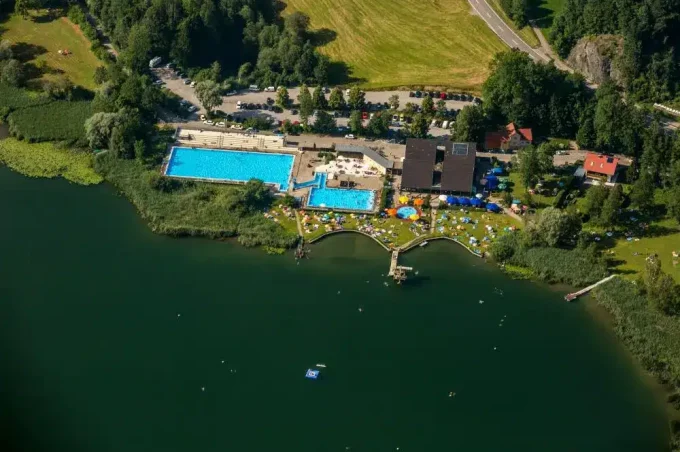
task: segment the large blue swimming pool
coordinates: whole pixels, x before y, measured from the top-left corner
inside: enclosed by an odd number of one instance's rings
[[[375,199],[375,195],[374,191],[368,190],[329,188],[326,187],[326,180],[327,176],[324,172],[319,179],[319,187],[313,187],[310,192],[307,205],[311,207],[323,207],[331,209],[340,209],[362,211],[369,211],[373,210]]]
[[[295,157],[289,154],[282,154],[194,148],[174,147],[171,152],[169,162],[165,172],[167,176],[205,179],[223,182],[245,182],[251,179],[259,179],[268,184],[278,185],[280,191],[287,191]]]

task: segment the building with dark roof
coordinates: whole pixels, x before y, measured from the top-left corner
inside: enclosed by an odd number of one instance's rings
[[[448,193],[468,193],[472,191],[474,176],[476,153],[475,143],[455,143],[448,141],[421,139],[409,139],[406,144],[406,153],[403,165],[403,170],[401,186],[401,190]]]

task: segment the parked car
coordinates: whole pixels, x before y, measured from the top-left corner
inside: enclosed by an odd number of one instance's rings
[[[225,127],[226,125],[226,123],[222,121],[218,122],[214,125],[221,127]]]
[[[299,113],[297,109],[294,109],[290,112],[294,115],[297,115]]]
[[[447,100],[447,93],[445,92],[441,92],[439,97],[440,97],[441,100]]]
[[[409,93],[409,97],[411,98],[415,97],[415,93],[411,91]]]
[[[275,92],[276,90],[277,89],[273,86],[269,86],[264,89],[265,92]]]
[[[196,82],[195,81],[191,81],[190,86],[192,88],[194,88],[196,86]]]
[[[226,96],[232,96],[237,94],[237,92],[233,90],[228,92],[227,91]]]
[[[418,98],[420,98],[422,96],[422,92],[420,91],[416,91],[415,93],[415,97]]]
[[[259,86],[257,85],[250,85],[249,88],[250,91],[255,92],[259,92],[260,90]]]
[[[205,120],[204,119],[203,124],[210,125],[214,125],[214,122],[211,120]]]
[[[347,139],[356,139],[356,137],[352,134],[346,134],[345,137]]]
[[[184,79],[183,82],[185,85],[188,85],[192,83],[193,82],[189,79]]]
[[[154,84],[159,85],[163,85],[164,83],[163,81],[159,79],[160,80],[156,80],[155,79]]]
[[[362,112],[362,120],[364,120],[368,119],[368,113],[366,112]]]

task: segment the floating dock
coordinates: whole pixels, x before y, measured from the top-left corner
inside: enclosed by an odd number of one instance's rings
[[[389,272],[388,271],[388,276],[390,276],[399,284],[407,279],[407,272],[414,269],[411,267],[402,266],[398,265],[399,250],[394,250],[392,253]]]

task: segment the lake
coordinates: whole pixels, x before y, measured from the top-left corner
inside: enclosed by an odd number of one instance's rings
[[[662,451],[667,443],[667,421],[661,396],[602,322],[597,321],[584,302],[564,303],[562,292],[526,281],[514,281],[453,243],[433,243],[403,255],[403,264],[415,267],[419,274],[403,288],[386,281],[390,256],[371,240],[352,233],[329,238],[313,246],[310,258],[297,265],[291,254],[272,256],[228,242],[170,238],[151,234],[130,204],[106,185],[84,188],[59,180],[29,179],[0,167],[0,392],[7,450],[107,452],[166,451],[452,451]],[[320,381],[304,379],[305,371],[319,362],[325,364]]]

